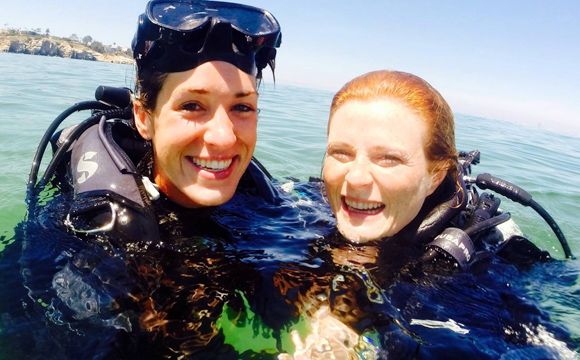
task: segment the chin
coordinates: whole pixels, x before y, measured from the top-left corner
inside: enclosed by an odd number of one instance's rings
[[[381,221],[364,221],[353,224],[349,218],[339,211],[336,215],[336,225],[339,232],[344,237],[350,242],[356,244],[363,244],[379,240],[388,236],[390,236],[391,230],[388,223]]]
[[[365,231],[361,231],[362,229],[356,229],[349,225],[343,226],[342,227],[339,222],[337,225],[338,230],[341,234],[344,237],[350,242],[356,244],[365,244],[373,241],[378,240],[383,237],[381,234],[372,231],[368,231],[368,229],[364,229]]]
[[[201,189],[198,187],[194,187],[180,190],[181,196],[181,201],[175,201],[186,207],[195,208],[215,206],[221,205],[227,202],[233,197],[235,190],[225,189],[206,189],[208,188]]]
[[[217,196],[210,196],[202,197],[196,196],[193,198],[191,198],[192,203],[196,203],[197,207],[210,206],[218,206],[223,204],[227,202],[233,197],[233,193],[231,194],[220,194]]]

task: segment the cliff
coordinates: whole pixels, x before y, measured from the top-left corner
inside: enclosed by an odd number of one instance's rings
[[[125,51],[112,49],[105,52],[99,52],[89,46],[79,42],[64,38],[42,35],[30,32],[7,31],[0,31],[0,52],[20,53],[27,54],[47,56],[53,56],[94,61],[101,61],[115,63],[132,64],[134,59]],[[104,46],[99,43],[100,47],[104,50]]]

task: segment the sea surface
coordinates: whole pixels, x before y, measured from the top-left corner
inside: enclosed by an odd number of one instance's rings
[[[0,176],[0,251],[14,239],[14,227],[24,218],[26,211],[24,200],[26,184],[32,158],[39,140],[50,123],[60,112],[76,102],[93,99],[98,84],[134,88],[134,70],[132,66],[17,54],[0,54],[0,163],[3,167]],[[456,135],[459,150],[481,150],[481,164],[474,167],[474,173],[487,172],[512,182],[527,190],[556,220],[567,238],[573,253],[580,255],[580,139],[502,121],[456,113]],[[304,180],[319,176],[325,145],[325,129],[332,92],[292,86],[281,83],[273,84],[268,78],[261,86],[258,142],[256,156],[276,178],[295,178]],[[568,260],[565,272],[553,274],[555,281],[558,277],[575,278],[575,282],[552,282],[544,277],[529,283],[529,290],[556,321],[564,326],[571,332],[577,347],[580,339],[580,260]],[[549,251],[556,258],[563,259],[563,253],[555,236],[541,218],[534,211],[504,199],[501,206],[510,212],[522,229],[538,246]],[[64,125],[81,120],[84,116],[76,115]],[[46,154],[44,164],[49,162]]]

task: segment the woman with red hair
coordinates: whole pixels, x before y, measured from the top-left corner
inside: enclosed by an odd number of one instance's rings
[[[508,271],[514,262],[524,264],[550,259],[549,255],[524,238],[515,223],[499,209],[499,198],[476,190],[473,183],[464,184],[464,178],[478,153],[461,154],[456,150],[453,113],[441,94],[420,77],[404,72],[381,70],[362,75],[345,84],[333,98],[327,132],[327,149],[322,172],[327,198],[336,220],[338,234],[317,251],[316,257],[328,260],[324,266],[297,266],[277,275],[277,287],[296,313],[309,318],[310,330],[304,340],[295,331],[292,337],[297,348],[293,355],[283,354],[279,359],[342,358],[481,358],[498,357],[514,348],[528,346],[523,340],[526,333],[539,331],[537,309],[524,305],[516,294],[482,284],[514,282]],[[493,253],[504,259],[478,277],[469,271],[457,272],[491,260]],[[447,279],[432,274],[455,274]]]
[[[440,94],[424,80],[411,74],[393,71],[376,71],[357,77],[345,85],[333,98],[328,129],[327,153],[324,162],[323,175],[329,201],[336,218],[339,231],[349,240],[356,243],[362,243],[396,235],[416,218],[428,197],[441,185],[445,177],[449,176],[457,184],[457,171],[458,159],[455,143],[453,115],[449,106]]]

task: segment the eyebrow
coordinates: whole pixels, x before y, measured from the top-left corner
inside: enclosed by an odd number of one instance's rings
[[[250,96],[254,94],[257,96],[258,94],[259,96],[258,92],[252,90],[250,91],[243,92],[238,92],[234,94],[235,99],[236,98],[241,98]],[[193,93],[202,95],[206,95],[210,93],[210,91],[206,89],[200,88],[202,89],[190,89],[186,90],[190,93]]]
[[[370,147],[370,151],[387,152],[387,153],[407,157],[407,151],[396,146],[382,145],[376,145],[378,146],[374,146]]]
[[[353,146],[345,142],[341,141],[333,141],[327,143],[327,149],[332,150],[330,149],[341,148],[352,148]]]
[[[369,148],[369,152],[387,152],[387,153],[407,158],[410,156],[403,150],[396,148],[390,147],[386,145],[377,145]],[[337,140],[339,141],[332,141],[327,143],[327,150],[340,149],[351,149],[355,147],[347,142]]]
[[[205,89],[187,89],[187,92],[192,93],[200,94],[202,95],[209,94],[209,91]]]
[[[235,97],[238,98],[249,97],[247,96],[256,95],[257,97],[258,93],[257,92],[252,90],[252,91],[243,92],[239,92],[235,94]]]

